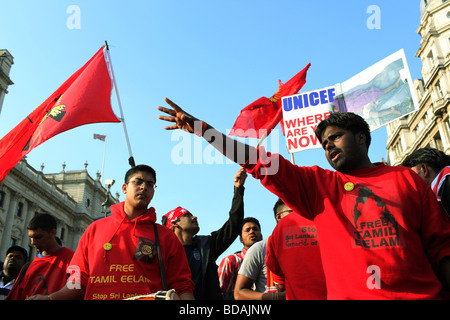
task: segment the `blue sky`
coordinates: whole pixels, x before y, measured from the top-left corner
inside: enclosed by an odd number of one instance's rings
[[[224,132],[231,129],[241,109],[261,96],[269,97],[278,89],[278,78],[285,82],[311,62],[306,84],[302,92],[332,85],[346,80],[387,56],[404,48],[413,80],[421,77],[421,60],[415,56],[421,40],[416,31],[420,22],[419,1],[403,0],[314,1],[294,0],[254,0],[236,1],[176,0],[82,1],[47,0],[41,1],[0,1],[0,49],[6,49],[15,57],[10,76],[15,85],[9,87],[0,116],[0,134],[1,138],[60,86],[66,79],[86,62],[107,39],[135,163],[150,164],[157,172],[157,189],[151,205],[157,209],[158,218],[177,206],[185,207],[198,217],[202,234],[207,234],[219,228],[227,219],[233,193],[233,178],[239,167],[208,149],[207,143],[194,136],[164,131],[165,123],[158,119],[157,105],[164,105],[164,97],[169,97],[190,113]],[[66,170],[82,170],[87,160],[89,174],[94,177],[102,170],[104,143],[93,139],[93,133],[107,135],[104,178],[117,180],[111,191],[120,192],[124,174],[129,169],[127,148],[122,124],[90,124],[61,134],[39,146],[28,155],[27,161],[38,170],[44,162],[44,174],[62,171],[62,164],[66,162]],[[272,209],[277,198],[249,176],[246,183],[245,215],[257,217],[261,222],[263,235],[267,239],[275,225]],[[322,150],[316,149],[294,154],[297,165],[329,167]],[[373,133],[373,141],[369,155],[374,163],[386,157],[386,129],[382,127]],[[268,137],[267,148],[288,158],[284,138],[280,132]],[[380,29],[369,29],[366,22],[373,14],[366,11],[373,4],[380,9]],[[72,5],[79,7],[79,28],[71,29],[67,25],[74,17],[74,12],[67,9]],[[180,155],[173,152],[181,147],[191,150],[191,157],[179,165]],[[240,250],[241,246],[238,239],[225,254]],[[114,93],[111,98],[115,113],[120,114]],[[202,154],[195,164],[194,154]],[[257,141],[247,140],[254,145]]]

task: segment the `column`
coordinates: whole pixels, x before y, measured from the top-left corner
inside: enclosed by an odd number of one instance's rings
[[[28,230],[27,228],[28,224],[33,217],[37,209],[37,204],[33,202],[29,202],[28,205],[28,211],[27,209],[25,213],[24,211],[24,216],[23,218],[24,222],[22,238],[19,243],[19,245],[28,250],[28,249],[30,242],[28,235]]]
[[[18,200],[17,199],[17,194],[15,191],[11,190],[8,192],[10,193],[10,197],[9,204],[6,216],[0,245],[0,256],[3,258],[6,254],[7,249],[8,249],[10,244],[12,227],[14,220],[14,216],[17,209]]]

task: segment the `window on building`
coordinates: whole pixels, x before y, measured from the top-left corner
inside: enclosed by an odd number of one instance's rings
[[[5,192],[1,191],[0,192],[0,207],[3,207],[4,203],[5,196]]]
[[[434,64],[434,57],[433,52],[431,49],[428,55],[427,54],[428,61],[430,68],[432,68]]]
[[[22,217],[23,209],[23,203],[21,202],[19,202],[17,206],[16,212],[16,216],[18,217]]]
[[[403,135],[400,135],[398,141],[398,143],[400,155],[404,153],[403,152],[407,147],[405,143],[405,140]]]
[[[423,124],[421,120],[417,125],[416,128],[416,132],[418,133],[422,130],[423,126]]]
[[[443,94],[440,82],[439,80],[436,85],[437,90],[438,94],[439,97],[443,97]]]
[[[428,123],[430,117],[429,116],[428,112],[425,112],[423,118],[425,123]]]
[[[433,139],[435,143],[435,147],[439,150],[443,150],[443,145],[441,137],[439,132],[437,133],[436,134]]]
[[[419,130],[418,126],[416,126],[413,131],[415,133],[413,134],[414,138],[415,138],[419,136]]]
[[[395,146],[395,152],[397,157],[400,158],[403,154],[403,149],[401,143],[402,145],[401,141],[398,141]]]
[[[61,231],[60,238],[63,242],[64,241],[65,233],[65,228],[61,228]]]

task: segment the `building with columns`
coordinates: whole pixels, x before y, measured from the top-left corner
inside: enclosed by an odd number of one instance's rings
[[[450,107],[450,0],[421,0],[420,4],[421,18],[417,33],[422,37],[416,56],[422,60],[422,78],[413,81],[419,104],[419,110],[387,125],[387,148],[388,152],[387,161],[390,165],[400,165],[405,158],[415,150],[427,146],[436,148],[450,155],[450,121],[449,117]]]
[[[12,245],[20,245],[29,251],[31,259],[36,255],[35,249],[31,247],[26,225],[36,214],[46,212],[52,214],[58,222],[57,235],[66,247],[75,250],[79,240],[84,231],[91,222],[105,216],[109,211],[109,205],[119,202],[118,195],[112,196],[108,188],[102,186],[100,174],[94,179],[87,172],[87,163],[84,170],[72,171],[65,171],[65,164],[62,171],[58,173],[48,174],[43,173],[44,165],[39,171],[30,166],[23,158],[10,172],[0,184],[0,260],[4,260],[8,248]]]

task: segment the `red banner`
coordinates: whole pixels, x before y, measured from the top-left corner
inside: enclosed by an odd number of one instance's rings
[[[105,57],[107,48],[102,48],[81,68],[67,80],[48,98],[6,135],[0,141],[0,182],[19,161],[34,148],[57,134],[85,124],[103,122],[120,122],[113,112],[110,101],[112,82]]]

